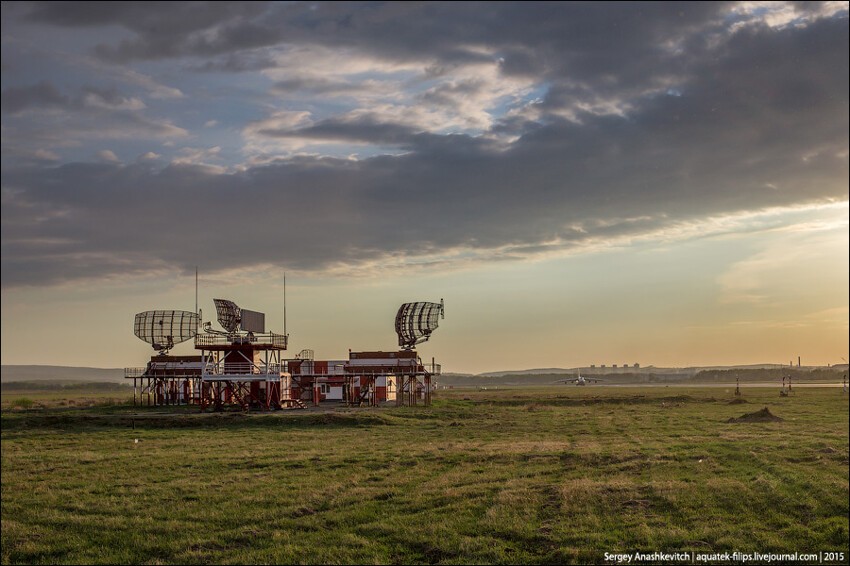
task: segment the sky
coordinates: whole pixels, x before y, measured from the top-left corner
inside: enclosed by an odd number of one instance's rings
[[[228,298],[245,308],[266,312],[269,329],[283,332],[284,274],[290,355],[312,348],[317,359],[343,359],[352,350],[393,350],[395,313],[402,302],[445,300],[445,320],[418,352],[452,373],[623,364],[678,366],[771,363],[836,364],[848,359],[848,2],[571,3],[251,2],[2,2],[2,363],[104,367],[139,366],[154,352],[131,332],[134,313],[155,309],[195,309],[195,267],[203,320],[214,320],[213,298]],[[193,353],[188,342],[172,353]]]

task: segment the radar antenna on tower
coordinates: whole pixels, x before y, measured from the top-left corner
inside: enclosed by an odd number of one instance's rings
[[[438,326],[440,318],[444,318],[444,303],[442,299],[440,303],[425,302],[403,303],[397,313],[395,321],[395,330],[398,336],[398,342],[401,349],[412,350],[417,344],[427,341]]]
[[[227,335],[236,335],[241,332],[254,333],[265,333],[265,314],[261,312],[240,308],[232,301],[224,299],[213,299],[216,307],[218,321],[225,330]],[[212,329],[210,323],[205,323],[204,328],[205,332],[217,334],[222,334],[221,332]]]
[[[175,310],[153,310],[136,314],[134,322],[134,333],[137,337],[151,345],[160,355],[164,355],[177,344],[181,343],[194,337],[197,333],[199,321],[199,317],[197,313]]]
[[[233,333],[239,330],[241,322],[241,309],[232,301],[224,299],[213,299],[216,308],[218,321],[222,327],[229,333]]]

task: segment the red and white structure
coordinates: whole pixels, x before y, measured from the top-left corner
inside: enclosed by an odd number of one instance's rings
[[[215,330],[206,322],[202,333],[197,331],[199,315],[182,311],[149,311],[136,315],[136,335],[160,351],[144,368],[125,368],[125,377],[134,379],[134,403],[152,405],[192,404],[220,409],[226,406],[238,406],[245,410],[252,408],[270,409],[300,407],[328,402],[344,403],[350,406],[375,406],[393,402],[397,405],[430,404],[434,376],[440,375],[441,367],[432,360],[429,365],[424,364],[412,346],[428,339],[443,311],[442,303],[408,303],[402,306],[395,320],[401,350],[349,352],[348,360],[315,360],[311,350],[304,350],[294,359],[283,359],[289,336],[265,331],[263,313],[241,309],[233,301],[214,299],[220,324],[224,330]],[[194,344],[200,356],[169,356],[168,348],[194,337]]]
[[[337,401],[353,406],[369,405],[375,406],[388,402],[399,404],[429,404],[432,389],[432,377],[440,374],[440,366],[432,361],[431,365],[425,366],[414,350],[349,352],[349,360],[314,360],[303,355],[298,359],[288,361],[287,370],[291,377],[290,399],[317,404],[328,401]]]

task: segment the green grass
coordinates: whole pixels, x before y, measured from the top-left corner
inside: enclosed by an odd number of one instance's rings
[[[13,408],[14,407],[25,409],[31,409],[34,405],[34,401],[27,397],[21,397],[13,400],[10,404]]]
[[[14,408],[31,409],[51,409],[67,407],[91,407],[101,405],[111,405],[132,404],[133,394],[132,387],[124,384],[90,382],[86,383],[63,383],[13,382],[1,384],[0,393],[0,409],[5,410]]]
[[[126,406],[62,407],[2,411],[2,563],[584,563],[599,560],[604,552],[658,550],[792,552],[848,551],[848,399],[839,389],[803,389],[784,399],[773,389],[745,389],[745,404],[730,404],[731,392],[724,389],[564,387],[531,390],[441,391],[431,408],[394,408],[301,412],[200,414],[192,408],[138,409]],[[766,406],[784,422],[729,424],[727,420]]]

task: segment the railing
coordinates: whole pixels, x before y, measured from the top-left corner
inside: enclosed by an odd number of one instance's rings
[[[342,377],[348,375],[357,373],[354,367],[349,368],[345,364],[341,364],[317,371],[315,367],[308,366],[302,363],[292,375],[326,377]],[[281,371],[289,371],[288,365]]]
[[[312,371],[302,366],[296,371],[292,373],[293,378],[311,377],[322,378],[361,376],[398,375],[421,375],[425,373],[432,375],[441,375],[441,364],[430,364],[426,365],[418,364],[404,365],[368,366],[350,366],[346,365],[342,371]]]
[[[187,363],[173,362],[152,362],[144,367],[136,367],[124,368],[124,377],[129,378],[152,377],[200,377],[204,365],[200,362],[191,362]]]
[[[277,377],[286,370],[282,364],[254,364],[247,362],[232,363],[230,362],[220,362],[217,364],[208,363],[204,370],[204,376],[248,375],[255,375],[259,376],[270,375]]]
[[[287,335],[272,333],[260,333],[236,334],[228,336],[216,334],[204,333],[200,333],[195,336],[194,344],[196,348],[249,344],[259,346],[269,346],[282,349],[287,349]]]
[[[421,358],[417,358],[420,365],[423,365],[424,370],[432,375],[436,376],[441,375],[441,365],[434,362],[432,357],[432,361],[430,365],[430,369],[428,369],[428,366],[424,366],[422,363]]]

